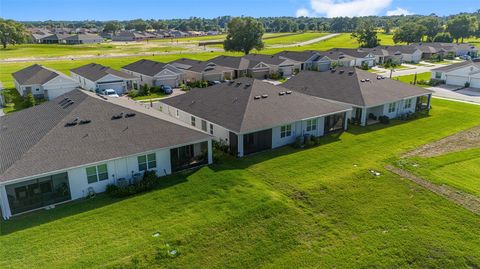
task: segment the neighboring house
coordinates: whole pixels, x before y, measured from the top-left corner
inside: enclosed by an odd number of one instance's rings
[[[317,51],[308,50],[306,51],[283,51],[276,54],[275,55],[281,58],[287,59],[298,62],[301,62],[300,70],[306,70],[325,71],[329,70],[331,66],[331,59]]]
[[[351,67],[355,66],[357,67],[361,67],[366,64],[370,67],[374,66],[376,58],[374,54],[369,51],[371,50],[362,48],[356,49],[334,48],[324,52],[324,55],[331,59],[333,62],[337,62],[338,65],[347,67]]]
[[[380,46],[370,49],[370,51],[375,57],[375,62],[378,64],[383,64],[390,60],[392,63],[399,64],[406,62],[409,63],[419,63],[422,58],[422,51],[418,49],[414,46],[408,45],[398,45],[396,46]]]
[[[165,99],[161,101],[160,111],[213,135],[216,139],[229,146],[231,153],[241,156],[294,143],[298,137],[306,135],[321,136],[330,132],[345,130],[347,126],[346,118],[349,117],[351,110],[350,106],[340,104],[316,98],[300,93],[290,91],[282,87],[273,85],[256,79],[244,77],[228,82],[201,89],[193,89],[185,94]]]
[[[21,96],[26,96],[30,91],[36,98],[43,98],[48,100],[53,99],[78,87],[80,85],[76,81],[60,72],[47,68],[37,64],[35,64],[11,74],[14,80],[14,85]]]
[[[248,72],[249,66],[250,61],[247,59],[243,57],[227,56],[221,55],[207,61],[205,62],[209,63],[213,63],[216,65],[229,68],[233,70],[233,79],[246,76]]]
[[[275,55],[253,54],[242,56],[248,60],[249,60],[249,66],[248,71],[249,75],[255,78],[266,78],[272,74],[281,74],[284,78],[293,75],[297,71],[301,71],[302,62],[297,61],[280,57]]]
[[[103,37],[95,34],[75,34],[77,35],[73,35],[66,38],[65,39],[66,44],[95,44],[104,42]]]
[[[137,85],[138,89],[138,78],[132,75],[119,71],[113,69],[99,64],[92,63],[70,70],[72,78],[79,83],[81,87],[87,90],[93,91],[97,92],[106,89],[111,89],[115,90],[119,94],[123,94]]]
[[[437,68],[431,70],[431,78],[434,79],[443,81],[445,84],[450,85],[464,87],[468,82],[471,86],[469,87],[480,88],[480,63],[471,61],[466,61],[454,64]]]
[[[352,118],[359,122],[363,126],[369,123],[378,122],[374,119],[380,116],[387,116],[390,118],[396,118],[404,114],[411,113],[430,108],[430,101],[432,92],[419,87],[382,77],[372,73],[354,68],[338,68],[329,72],[318,72],[306,71],[302,72],[285,82],[282,86],[291,90],[325,99],[339,102],[353,106]]]
[[[212,162],[211,137],[207,134],[194,129],[155,110],[148,109],[129,100],[118,98],[103,99],[90,92],[77,89],[48,102],[0,118],[0,153],[0,205],[3,218],[7,219],[14,215],[72,200],[88,197],[93,192],[97,193],[105,191],[107,185],[127,183],[140,178],[144,171],[155,171],[158,176],[168,175],[177,171]]]
[[[53,34],[44,37],[40,39],[40,43],[45,44],[65,44],[66,42],[66,38],[72,35],[68,34]]]
[[[128,31],[122,31],[117,33],[111,37],[112,41],[142,41],[148,39],[144,34],[138,32]]]
[[[234,70],[230,68],[222,66],[217,65],[211,61],[207,62],[189,59],[183,58],[170,62],[169,64],[180,70],[184,71],[184,76],[183,78],[185,82],[191,82],[204,80],[207,81],[221,81],[225,80],[232,79],[234,75]]]
[[[479,48],[474,45],[466,43],[462,43],[460,44],[456,44],[456,56],[469,56],[474,59],[478,57],[478,52]]]
[[[184,72],[177,68],[172,65],[154,61],[143,59],[122,67],[122,71],[130,74],[138,78],[141,85],[146,84],[150,86],[158,86],[167,85],[173,87],[177,87],[182,81]]]

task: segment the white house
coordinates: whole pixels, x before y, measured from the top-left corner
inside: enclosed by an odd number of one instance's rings
[[[307,70],[326,71],[330,69],[332,60],[326,56],[318,51],[309,50],[305,51],[282,51],[274,55],[284,59],[289,59],[297,62],[301,62],[301,70]]]
[[[283,77],[287,77],[302,69],[302,62],[297,61],[277,56],[277,55],[250,54],[249,54],[242,57],[249,61],[248,70],[249,75],[255,78],[260,78],[262,79],[272,74],[277,73],[281,74]]]
[[[104,100],[93,93],[76,89],[49,102],[18,112],[0,118],[0,180],[0,201],[1,215],[6,219],[14,215],[85,197],[89,194],[103,192],[108,184],[128,184],[134,180],[140,180],[144,171],[155,171],[158,176],[164,176],[180,170],[212,163],[211,136],[195,129],[158,111],[146,108],[141,105],[127,99],[115,98]]]
[[[221,81],[233,78],[234,74],[234,70],[230,68],[223,66],[216,65],[215,63],[211,62],[195,60],[184,58],[175,60],[168,64],[175,67],[175,68],[184,72],[183,78],[184,82],[192,82],[204,80],[207,81]]]
[[[339,66],[351,67],[355,66],[358,67],[362,67],[365,63],[369,67],[374,66],[376,58],[374,54],[367,49],[360,48],[358,49],[334,48],[324,52],[324,55],[329,58],[332,62],[336,62]]]
[[[121,70],[126,73],[130,74],[138,78],[141,85],[146,84],[150,86],[158,86],[167,85],[173,87],[177,87],[183,80],[184,72],[180,69],[177,68],[172,65],[154,61],[142,59],[133,63],[123,66]]]
[[[350,115],[351,110],[350,106],[336,103],[309,96],[301,93],[289,91],[288,89],[255,79],[243,77],[229,82],[216,85],[202,89],[193,89],[185,94],[162,100],[160,110],[171,117],[176,118],[214,136],[217,140],[228,145],[232,153],[241,156],[294,143],[297,137],[306,135],[321,136],[330,132],[345,130],[347,126],[347,119]]]
[[[136,84],[138,88],[138,78],[132,75],[119,71],[113,69],[99,64],[91,63],[71,70],[70,69],[72,78],[79,83],[81,87],[87,90],[94,91],[100,91],[106,89],[111,89],[115,90],[119,94],[123,94],[134,87]]]
[[[349,105],[353,107],[351,118],[357,120],[362,125],[377,122],[378,117],[383,116],[387,116],[390,118],[396,118],[402,115],[430,108],[431,91],[422,88],[386,78],[372,73],[354,68],[342,68],[344,67],[325,72],[305,71],[286,81],[282,86],[290,90],[333,101]]]
[[[42,66],[37,64],[35,64],[18,71],[12,74],[15,86],[20,95],[24,96],[29,93],[32,93],[35,97],[48,99],[53,99],[78,87],[79,83],[60,72]]]
[[[443,81],[448,85],[463,87],[468,84],[472,87],[476,88],[480,88],[480,63],[471,61],[466,61],[459,63],[441,67],[431,70],[431,78]]]

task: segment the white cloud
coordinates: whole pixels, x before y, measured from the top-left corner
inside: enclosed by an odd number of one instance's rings
[[[390,10],[386,12],[387,17],[388,16],[392,16],[407,15],[412,15],[412,13],[405,9],[398,7],[394,10]]]
[[[351,17],[364,16],[377,15],[383,10],[391,5],[392,0],[310,0],[311,7],[312,11],[311,12],[305,9],[302,9],[301,12],[305,12],[305,11],[311,15],[323,15],[327,17],[338,17],[342,16]],[[300,9],[296,11],[298,15],[300,10]]]
[[[310,11],[308,9],[304,8],[301,8],[297,10],[296,13],[296,17],[309,17],[310,15]]]

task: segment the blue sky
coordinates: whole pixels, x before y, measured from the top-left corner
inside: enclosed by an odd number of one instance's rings
[[[225,15],[239,16],[244,15],[256,17],[267,16],[298,16],[302,15],[331,17],[338,16],[351,16],[399,14],[426,14],[435,13],[439,15],[447,15],[462,12],[470,12],[480,9],[480,0],[249,0],[235,1],[213,0],[83,0],[0,0],[0,17],[12,19],[29,21],[38,20],[82,20],[86,19],[105,20],[125,20],[137,18],[151,19],[186,18],[193,16],[210,18]]]

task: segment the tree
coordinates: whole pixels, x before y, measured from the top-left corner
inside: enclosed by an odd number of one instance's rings
[[[109,21],[111,22],[107,22],[104,27],[103,32],[111,32],[115,35],[117,31],[119,31],[121,28],[120,24],[116,21]]]
[[[265,31],[263,25],[258,21],[251,17],[240,18],[238,17],[231,20],[228,24],[228,30],[226,39],[224,42],[224,49],[227,51],[241,51],[247,54],[254,48],[258,50],[262,49],[264,47],[264,43],[262,41],[262,37]]]
[[[32,93],[30,91],[25,98],[24,101],[25,108],[26,107],[31,107],[35,105],[36,103],[36,101]]]
[[[383,27],[385,34],[390,34],[391,32],[392,25],[392,21],[390,20],[386,20],[383,26]]]
[[[377,46],[380,45],[380,39],[377,38],[377,32],[375,31],[375,27],[372,20],[365,20],[360,23],[356,29],[351,35],[352,37],[357,39],[358,43],[360,43],[361,47],[363,47],[372,48]]]
[[[426,30],[424,26],[418,24],[413,22],[408,22],[401,25],[394,34],[393,37],[393,41],[396,43],[404,42],[408,44],[421,41],[424,34]]]
[[[433,42],[442,42],[449,43],[453,42],[453,39],[449,33],[445,32],[441,33],[439,33],[434,37]]]
[[[23,24],[16,22],[12,20],[5,20],[0,18],[0,42],[1,42],[4,49],[6,48],[8,44],[15,44],[22,43],[26,41],[28,35]]]
[[[418,22],[426,28],[425,34],[427,37],[427,41],[431,42],[438,33],[442,31],[442,25],[441,25],[439,20],[435,17],[427,17],[423,19]]]
[[[456,43],[458,43],[460,38],[461,38],[463,44],[463,39],[471,36],[475,33],[477,26],[477,22],[476,18],[471,16],[465,15],[459,15],[448,21],[446,31],[450,33],[450,34],[456,41]]]

